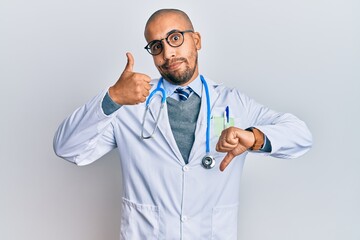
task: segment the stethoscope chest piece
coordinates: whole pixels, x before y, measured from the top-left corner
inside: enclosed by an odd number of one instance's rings
[[[214,157],[210,156],[211,155],[206,155],[202,160],[202,166],[206,169],[210,169],[214,167],[215,165],[215,161]]]

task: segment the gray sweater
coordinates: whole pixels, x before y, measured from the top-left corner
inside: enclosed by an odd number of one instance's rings
[[[175,139],[179,149],[187,165],[189,156],[195,137],[195,130],[198,116],[200,109],[201,99],[197,94],[193,94],[185,101],[178,101],[169,97],[167,99],[167,105],[170,125]]]

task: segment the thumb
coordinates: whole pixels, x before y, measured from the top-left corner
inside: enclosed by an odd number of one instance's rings
[[[127,54],[126,52],[127,59],[127,63],[125,68],[124,71],[128,71],[132,72],[133,70],[134,63],[134,59],[131,53],[129,51]]]
[[[233,159],[236,156],[233,153],[229,152],[228,152],[220,164],[220,171],[224,171],[225,169]]]

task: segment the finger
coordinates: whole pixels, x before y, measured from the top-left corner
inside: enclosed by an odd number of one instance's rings
[[[216,145],[216,151],[221,152],[223,152],[222,145],[222,141],[224,140],[220,139],[219,139],[217,144]]]
[[[216,148],[216,151],[219,152],[228,152],[233,151],[236,147],[231,146],[229,147],[224,147],[223,146]]]
[[[223,144],[224,141],[225,143],[226,139],[226,134],[224,129],[221,134],[216,145],[216,150],[220,152],[221,152]]]
[[[148,90],[144,90],[143,93],[143,97],[147,97],[150,93],[150,91]]]
[[[235,147],[236,149],[236,146],[226,145],[217,145],[216,147],[216,151],[219,152],[227,152],[232,151]]]
[[[236,156],[230,152],[228,152],[226,156],[224,158],[220,164],[220,171],[224,171],[225,169],[233,159]]]
[[[144,74],[145,78],[144,76],[144,80],[146,83],[150,83],[151,82],[151,78],[147,75]]]
[[[239,140],[230,130],[226,131],[225,129],[223,132],[225,131],[225,133],[223,137],[220,139],[225,139],[222,141],[224,141],[229,144],[236,145],[238,144]]]
[[[124,71],[128,71],[133,72],[134,60],[134,59],[131,53],[129,51],[127,54],[126,52],[127,59],[127,63],[125,68]]]
[[[236,142],[237,143],[226,142],[228,141],[224,138],[220,138],[216,146],[216,150],[219,152],[228,152],[237,147],[238,143]]]
[[[151,77],[145,74],[141,73],[136,73],[136,79],[140,81],[141,79],[142,83],[147,84],[151,85],[150,84],[151,80]]]
[[[219,144],[220,147],[227,148],[235,148],[238,144],[238,142],[233,142],[226,139],[220,139]]]
[[[141,104],[142,103],[146,101],[146,96],[143,96],[140,100]]]
[[[151,89],[151,85],[149,84],[145,84],[144,86],[145,90],[150,91]]]

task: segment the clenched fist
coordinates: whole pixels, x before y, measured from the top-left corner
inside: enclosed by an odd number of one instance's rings
[[[140,103],[145,102],[146,98],[149,94],[151,87],[150,83],[151,79],[150,77],[146,75],[141,73],[137,73],[133,71],[134,63],[134,59],[131,53],[127,53],[127,64],[123,72],[118,80],[109,90],[109,94],[112,100],[117,103],[123,105],[132,105]]]

